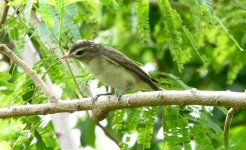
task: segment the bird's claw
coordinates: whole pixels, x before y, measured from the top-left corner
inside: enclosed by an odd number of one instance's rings
[[[101,94],[98,94],[95,96],[91,98],[91,102],[94,104],[100,96],[107,95],[111,95],[113,93],[105,93]]]
[[[91,98],[91,103],[94,104],[97,100],[99,96],[100,98],[100,95],[97,95]]]
[[[122,95],[118,95],[117,93],[116,98],[119,102]]]
[[[123,90],[119,91],[116,95],[117,100],[120,101],[120,99],[122,96],[123,95],[124,95],[126,91],[133,89],[132,88],[130,85],[129,87]]]
[[[124,93],[124,91],[120,91],[120,92],[116,94],[116,97],[119,102],[120,100],[120,99]]]

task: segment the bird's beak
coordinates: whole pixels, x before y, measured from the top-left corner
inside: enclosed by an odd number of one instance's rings
[[[67,53],[67,54],[61,57],[60,60],[65,59],[71,58],[71,54],[69,53]]]

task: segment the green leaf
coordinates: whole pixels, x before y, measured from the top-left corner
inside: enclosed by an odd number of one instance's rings
[[[82,38],[80,33],[79,28],[75,22],[74,17],[78,16],[78,13],[76,8],[75,5],[70,5],[65,8],[67,13],[65,15],[64,13],[63,24],[64,32],[66,32],[69,40],[72,41],[76,41]]]
[[[51,28],[53,28],[55,24],[55,22],[53,18],[53,16],[54,8],[50,5],[44,3],[43,2],[40,6],[39,10],[42,16],[42,18],[47,25]]]
[[[140,35],[142,42],[143,43],[145,43],[149,41],[150,36],[149,19],[149,0],[142,0],[139,2],[137,2],[137,8],[136,6],[137,10],[138,32]]]
[[[43,149],[44,147],[49,148],[56,149],[58,150],[59,148],[58,142],[54,135],[55,134],[54,131],[53,127],[52,122],[50,122],[44,127],[40,127],[36,129],[37,131],[37,132],[41,138],[41,139],[38,140],[37,144],[37,146],[39,146],[42,144],[39,144],[38,143],[42,141],[42,143],[46,145],[44,146],[43,144],[42,146]],[[42,148],[40,147],[38,147],[40,148]]]
[[[110,8],[111,11],[115,11],[120,8],[118,7],[120,6],[118,2],[115,0],[107,1],[109,0],[100,0],[101,2],[109,8]],[[117,0],[120,1],[122,0]]]
[[[195,145],[195,149],[204,150],[213,150],[214,148],[213,149],[212,144],[209,139],[207,135],[206,134],[206,129],[204,128],[200,125],[196,125],[190,129],[192,134],[194,137]]]
[[[123,130],[123,124],[122,123],[124,122],[124,118],[126,111],[127,110],[119,110],[114,112],[114,116],[112,122],[113,124],[112,128],[116,130],[117,132],[119,130],[120,132],[122,128]]]
[[[177,107],[165,106],[163,112],[163,119],[162,117],[163,125],[163,132],[165,138],[164,145],[164,149],[173,150],[178,150],[182,148],[182,138],[179,136],[182,136],[179,123],[180,123],[179,114],[179,108]]]
[[[9,81],[11,78],[12,77],[9,73],[5,72],[0,72],[0,87],[3,86],[9,87],[8,86],[10,85]]]
[[[13,1],[9,1],[8,4],[10,6],[20,5],[24,5],[24,4],[28,3],[28,0],[11,0]]]
[[[30,17],[32,8],[34,1],[35,0],[28,0],[26,6],[24,10],[24,20],[25,22],[29,22]]]
[[[139,144],[143,144],[143,147],[146,148],[150,148],[151,146],[151,141],[154,129],[154,122],[157,115],[157,112],[159,107],[150,107],[142,109],[142,114],[140,122],[139,120],[138,129],[138,138],[137,140]]]
[[[132,109],[128,109],[127,112],[127,116],[125,120],[124,121],[124,128],[126,129],[127,133],[131,134],[136,131],[137,126],[139,123],[140,116],[142,109],[140,108],[136,108]]]
[[[167,34],[167,39],[174,61],[176,61],[180,72],[181,71],[184,69],[184,64],[188,62],[190,60],[191,56],[190,49],[182,49],[183,40],[182,33],[182,22],[181,18],[177,12],[173,9],[171,7],[168,0],[158,0],[158,3],[162,13],[164,17],[165,30],[165,34]]]

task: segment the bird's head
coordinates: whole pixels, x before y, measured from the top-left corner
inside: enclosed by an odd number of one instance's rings
[[[100,46],[100,45],[92,41],[86,40],[78,40],[74,44],[73,43],[69,49],[68,53],[64,56],[61,58],[74,58],[79,60],[83,62],[84,61],[92,59],[99,53],[101,47]]]

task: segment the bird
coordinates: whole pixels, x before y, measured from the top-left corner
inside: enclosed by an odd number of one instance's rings
[[[126,91],[134,89],[139,90],[155,91],[159,91],[164,90],[155,84],[159,82],[152,78],[145,72],[133,61],[125,55],[119,51],[110,47],[106,47],[100,44],[90,40],[78,40],[71,45],[67,54],[60,59],[67,58],[71,58],[79,60],[84,66],[93,76],[104,84],[112,88],[119,90],[119,91],[116,95],[119,99]],[[91,100],[96,100],[99,96],[104,95],[113,94],[111,93],[106,93],[102,94],[99,94]]]

